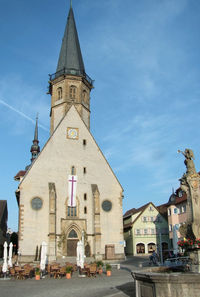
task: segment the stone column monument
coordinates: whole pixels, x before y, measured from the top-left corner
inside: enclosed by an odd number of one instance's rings
[[[187,196],[187,205],[186,209],[187,213],[187,221],[184,227],[180,232],[184,233],[183,236],[187,238],[193,239],[200,238],[200,176],[196,171],[195,166],[193,161],[194,159],[194,155],[192,149],[187,149],[186,148],[184,152],[178,151],[178,152],[183,154],[185,158],[186,172],[182,177],[180,180],[180,186],[182,190],[182,191],[186,192]]]
[[[194,240],[200,237],[200,175],[196,171],[195,166],[193,161],[194,157],[193,151],[190,149],[185,149],[185,152],[177,151],[183,154],[185,158],[186,172],[180,180],[180,186],[182,190],[186,193],[187,197],[187,207],[186,205],[187,219],[186,224],[182,225],[179,229],[180,232],[183,237]],[[192,261],[191,271],[200,273],[200,250],[195,248],[190,250],[189,255]]]

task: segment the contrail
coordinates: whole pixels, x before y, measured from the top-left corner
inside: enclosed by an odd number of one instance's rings
[[[17,113],[23,117],[30,121],[34,124],[35,124],[35,121],[31,118],[22,112],[18,110],[12,106],[8,104],[4,101],[1,99],[0,100],[0,104],[4,105],[5,106],[13,111]],[[37,125],[40,127],[44,130],[49,132],[49,130],[44,126],[40,124]]]

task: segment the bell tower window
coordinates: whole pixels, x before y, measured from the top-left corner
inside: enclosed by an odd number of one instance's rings
[[[57,100],[63,99],[62,98],[62,89],[60,86],[57,90]]]
[[[87,94],[86,90],[83,90],[82,97],[84,102],[87,102]]]
[[[76,93],[77,89],[76,86],[73,85],[71,86],[70,87],[69,93],[70,99],[75,99],[76,97]]]

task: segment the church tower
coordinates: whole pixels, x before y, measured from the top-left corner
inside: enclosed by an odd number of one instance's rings
[[[51,120],[50,127],[50,133],[52,134],[61,120],[65,115],[73,104],[78,111],[82,119],[88,128],[90,130],[90,92],[93,87],[93,82],[91,78],[86,74],[83,60],[80,47],[74,16],[73,10],[71,5],[68,15],[67,22],[62,43],[59,57],[57,66],[56,73],[50,75],[49,86],[49,94],[51,94],[51,109],[50,116]]]
[[[40,153],[38,137],[38,119],[36,123],[33,144],[31,148],[32,157],[30,166],[25,171],[21,171],[14,177],[19,183],[16,193],[19,209],[19,248],[21,255],[21,261],[34,261],[38,247],[44,242],[48,245],[48,262],[55,261],[67,257],[77,257],[77,244],[84,235],[86,257],[98,260],[124,259],[123,222],[123,214],[122,207],[123,189],[117,178],[90,131],[90,92],[93,87],[93,82],[86,73],[79,43],[72,6],[70,7],[55,75],[50,75],[49,86],[49,92],[51,96],[51,111],[50,115],[51,125],[49,138]]]

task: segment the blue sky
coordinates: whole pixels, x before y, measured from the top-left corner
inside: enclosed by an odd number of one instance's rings
[[[199,36],[200,20],[200,0],[73,0],[73,6],[86,72],[95,82],[95,88],[91,94],[91,131],[117,176],[124,189],[123,211],[140,206],[150,201],[157,205],[167,202],[172,191],[172,186],[176,189],[179,185],[179,179],[185,171],[183,156],[176,153],[178,149],[190,148],[194,150],[196,169],[200,170],[200,134],[199,129],[200,99],[200,40]],[[37,0],[33,1],[17,0],[1,0],[0,21],[0,62],[1,66],[0,77],[0,125],[1,139],[0,154],[1,174],[0,185],[1,189],[0,198],[8,201],[9,218],[8,226],[16,231],[18,209],[14,193],[18,185],[13,178],[17,172],[30,163],[30,149],[33,138],[35,117],[39,111],[39,140],[42,148],[49,136],[50,95],[46,95],[48,83],[48,74],[55,72],[69,7],[69,1]]]

